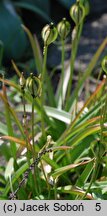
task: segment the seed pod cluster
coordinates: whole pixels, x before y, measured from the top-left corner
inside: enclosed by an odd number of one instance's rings
[[[63,18],[61,22],[58,23],[57,28],[59,34],[62,40],[66,40],[65,39],[69,33],[70,31],[70,23],[65,19],[67,18]]]
[[[42,38],[44,42],[44,46],[48,46],[49,45],[56,40],[56,39],[58,35],[57,28],[53,25],[55,24],[52,23],[48,24],[45,26],[44,27],[42,30]]]

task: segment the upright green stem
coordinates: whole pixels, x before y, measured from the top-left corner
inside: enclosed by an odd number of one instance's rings
[[[35,158],[37,157],[35,150],[34,136],[34,98],[33,96],[32,107],[32,112],[31,116],[32,124],[32,138],[33,152],[32,151],[33,155],[32,153],[33,157],[33,162],[35,162]],[[38,196],[39,196],[38,188],[37,175],[36,169],[34,166],[34,176],[35,190]]]
[[[54,186],[54,199],[57,200],[57,183],[55,181]]]
[[[67,106],[71,91],[72,87],[73,74],[74,70],[74,65],[77,53],[78,45],[80,38],[83,26],[83,21],[81,24],[76,26],[76,35],[73,41],[72,46],[72,50],[70,62],[70,77],[69,79],[67,92],[66,99],[66,103],[65,107],[67,110]]]
[[[29,141],[28,143],[28,138],[26,132],[27,134],[27,127],[26,116],[27,118],[26,113],[25,101],[24,96],[24,89],[22,92],[22,97],[23,111],[23,123],[24,131],[25,135],[24,135],[26,143],[27,152],[26,155],[29,167],[30,165],[30,158],[29,154],[28,145]]]
[[[22,97],[23,109],[23,115],[26,116],[26,109],[24,96],[24,90],[22,93]]]
[[[34,156],[35,154],[35,150],[34,137],[34,99],[33,97],[32,106],[32,118],[31,116],[32,120],[32,139],[33,151]]]
[[[41,119],[42,133],[42,134],[45,139],[46,134],[45,136],[45,128],[44,113],[44,108],[43,110],[44,104],[44,99],[45,93],[44,95],[45,91],[45,87],[44,89],[45,84],[45,80],[46,70],[46,66],[47,56],[47,52],[48,46],[44,47],[44,57],[43,64],[42,77],[41,81],[42,79],[42,85],[41,83],[42,87],[41,100]]]
[[[62,67],[62,72],[61,76],[62,80],[61,91],[61,105],[63,109],[64,103],[64,85],[63,87],[64,81],[64,65],[65,51],[64,47],[65,43],[64,42],[66,41],[62,40],[61,43],[62,41],[62,55],[61,59]]]

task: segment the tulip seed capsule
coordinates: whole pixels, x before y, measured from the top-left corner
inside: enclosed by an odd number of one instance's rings
[[[66,40],[65,39],[69,33],[70,31],[70,23],[65,19],[67,18],[63,18],[61,22],[58,23],[57,28],[59,34],[62,40]]]
[[[56,40],[56,39],[58,35],[57,28],[53,25],[55,24],[52,23],[48,24],[45,26],[44,27],[42,30],[42,38],[44,42],[44,52],[42,53],[45,53],[45,47],[46,47]]]
[[[102,66],[103,70],[107,75],[107,56],[105,56],[102,61]]]
[[[41,90],[41,83],[40,79],[34,76],[32,72],[30,75],[30,77],[28,77],[26,82],[26,86],[28,90],[32,96],[33,98],[37,98],[35,97],[40,96]]]
[[[77,3],[72,6],[70,10],[70,15],[73,20],[77,26],[78,25],[81,23],[85,16],[85,10],[83,5],[79,3],[79,1],[77,1]]]
[[[54,41],[56,40],[58,33],[56,28],[53,23],[49,23],[51,24],[48,24],[43,28],[42,33],[42,38],[44,42],[44,46],[48,46],[50,44]]]

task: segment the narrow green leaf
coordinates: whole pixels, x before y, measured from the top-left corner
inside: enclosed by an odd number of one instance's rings
[[[23,140],[19,139],[15,137],[9,136],[1,136],[0,138],[1,140],[5,140],[12,141],[21,145],[25,147],[26,147],[26,142]]]
[[[57,189],[59,193],[70,194],[78,195],[79,196],[83,196],[85,193],[86,192],[82,189],[78,187],[70,186],[72,185],[68,185],[63,187],[58,187],[58,189]],[[93,198],[91,194],[89,192],[86,196],[86,198],[89,198],[87,199],[93,200]]]
[[[68,171],[77,167],[80,166],[84,165],[90,162],[91,161],[85,161],[87,162],[83,162],[76,164],[71,164],[60,168],[56,169],[52,175],[53,178],[56,178]]]
[[[75,125],[76,121],[78,121],[82,114],[85,108],[87,108],[89,105],[90,104],[94,101],[92,100],[96,100],[96,98],[100,91],[101,91],[105,84],[106,79],[104,78],[100,84],[93,93],[88,99],[85,103],[84,105],[76,116],[75,118],[69,127],[70,128],[71,126],[71,128]]]
[[[38,74],[40,74],[42,70],[42,63],[40,58],[40,54],[38,50],[37,37],[36,40],[34,38],[32,34],[28,28],[26,26],[22,25],[22,27],[27,34],[29,38],[33,52],[35,61],[36,69],[37,67]]]
[[[70,124],[70,120],[71,116],[70,114],[62,110],[58,110],[57,108],[49,107],[50,106],[45,106],[45,110],[48,116],[52,117],[61,121],[67,124]]]
[[[100,131],[101,130],[100,125],[96,125],[88,127],[81,131],[76,136],[72,137],[72,134],[70,134],[66,137],[64,138],[66,139],[62,138],[64,139],[60,142],[57,142],[58,145],[60,145],[64,142],[62,141],[67,142],[69,141],[70,142],[72,146],[74,146],[80,142],[86,137],[90,135],[94,134]]]
[[[16,83],[12,82],[9,80],[5,80],[0,77],[0,81],[6,84],[7,85],[11,86],[17,90],[19,92],[20,92],[20,88]]]
[[[75,145],[77,146],[72,146],[72,144],[72,142],[69,143],[72,147],[71,151],[70,152],[70,162],[72,163],[76,163],[79,157],[80,159],[81,155],[82,157],[85,151],[86,152],[89,148],[91,144],[93,141],[93,135],[89,136],[85,138],[80,142]],[[61,152],[59,151],[55,153],[54,158],[57,163],[58,163],[58,162],[63,160],[64,157],[65,159],[66,152]],[[65,142],[64,143],[65,145]]]
[[[98,117],[93,118],[83,122],[83,124],[81,121],[81,124],[77,124],[76,126],[72,128],[68,128],[62,135],[60,139],[59,138],[58,143],[62,141],[60,140],[64,141],[62,140],[66,141],[75,135],[80,134],[78,133],[83,133],[83,130],[87,128],[85,127],[88,127],[96,125],[97,122],[99,125],[101,117],[100,116],[96,116]]]
[[[4,123],[0,122],[0,133],[4,134],[2,135],[7,135],[7,127]]]
[[[22,126],[14,110],[14,109],[11,108],[6,98],[0,93],[0,97],[3,101],[5,105],[6,104],[8,111],[7,109],[9,115],[9,111],[10,112],[14,119],[16,123],[19,128],[20,131],[24,138],[25,136],[24,131]],[[13,134],[9,134],[13,136],[15,135]],[[9,117],[10,119],[10,116]]]
[[[14,61],[13,60],[11,61],[14,69],[18,76],[21,77],[21,72],[18,68]]]
[[[91,163],[88,163],[84,170],[78,179],[76,183],[76,186],[81,187],[85,186],[84,185],[87,181],[93,169],[94,163],[93,159],[92,161],[89,162]]]
[[[96,181],[96,182],[92,184],[91,188],[92,190],[97,189],[101,189],[101,190],[105,188],[107,188],[107,181]],[[84,187],[85,191],[87,189],[90,183],[86,183]]]
[[[9,111],[8,101],[6,91],[6,88],[3,84],[3,95],[6,101],[7,99],[7,102],[4,103],[5,109],[5,115],[7,127],[8,135],[13,136],[14,136],[14,134],[13,130],[11,117]],[[15,160],[16,156],[16,150],[17,152],[16,143],[14,141],[10,141],[12,155],[14,158]]]

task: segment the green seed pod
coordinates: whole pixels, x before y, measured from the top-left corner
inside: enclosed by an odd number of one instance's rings
[[[19,82],[20,85],[22,90],[24,90],[26,82],[26,80],[25,80],[23,72],[22,72]]]
[[[70,31],[70,23],[65,19],[67,18],[63,18],[61,22],[58,23],[57,28],[59,34],[62,40],[66,40],[65,39],[69,33]]]
[[[41,92],[41,83],[40,79],[34,76],[32,72],[30,75],[31,76],[27,78],[26,82],[26,86],[28,90],[32,96],[33,98],[37,98],[35,97],[40,96]]]
[[[107,56],[105,56],[102,61],[102,66],[103,70],[107,75]]]
[[[78,25],[81,23],[85,16],[85,10],[82,4],[78,3],[80,2],[78,0],[77,3],[72,6],[70,10],[70,15],[73,20],[77,26]]]
[[[44,46],[48,46],[50,44],[55,41],[58,35],[57,28],[53,25],[55,24],[52,23],[48,24],[43,28],[42,33],[42,38],[44,42]]]
[[[84,6],[85,10],[85,15],[87,16],[88,15],[90,11],[90,7],[89,0],[80,0],[80,3]]]

